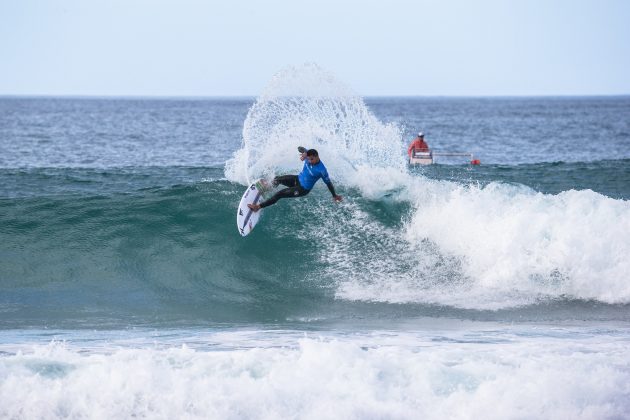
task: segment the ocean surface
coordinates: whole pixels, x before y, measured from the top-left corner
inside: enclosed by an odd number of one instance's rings
[[[630,419],[630,97],[420,98],[363,98],[333,76],[312,65],[280,71],[257,98],[188,99],[0,97],[0,418],[184,418],[529,419]],[[264,210],[260,224],[247,238],[240,237],[235,222],[237,203],[250,180],[299,171],[298,146],[316,147],[344,201],[336,205],[322,182],[305,199],[283,200]],[[406,146],[421,129],[433,150],[472,153],[482,164],[472,167],[466,157],[442,158],[433,166],[412,168],[405,163]]]

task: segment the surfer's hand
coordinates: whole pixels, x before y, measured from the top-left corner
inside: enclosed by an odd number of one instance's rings
[[[300,160],[303,161],[305,160],[307,156],[306,152],[302,153],[300,156]]]
[[[337,202],[341,202],[343,199],[343,197],[339,195],[335,195],[334,197],[333,195],[333,200]]]
[[[250,208],[252,211],[257,212],[260,210],[261,206],[257,204],[247,204],[248,208]]]

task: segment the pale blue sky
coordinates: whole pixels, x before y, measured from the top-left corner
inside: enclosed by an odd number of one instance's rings
[[[630,94],[630,0],[541,0],[419,1],[267,0],[263,1],[141,0],[0,0],[0,94],[197,96],[258,95],[275,72],[288,65],[312,61],[329,70],[362,95],[563,95]]]

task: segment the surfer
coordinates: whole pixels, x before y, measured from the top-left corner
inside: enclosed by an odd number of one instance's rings
[[[274,187],[281,184],[287,187],[279,191],[269,199],[259,204],[248,204],[248,207],[255,212],[261,209],[274,204],[281,198],[293,198],[305,196],[309,193],[317,181],[321,178],[327,186],[335,201],[342,201],[342,196],[336,194],[334,187],[330,179],[326,168],[320,159],[317,150],[313,149],[307,150],[300,146],[300,160],[304,161],[304,165],[302,170],[299,175],[286,175],[275,177],[272,183]]]
[[[429,152],[429,148],[428,144],[424,141],[424,134],[423,132],[419,132],[417,136],[412,142],[409,146],[408,151],[409,158],[413,156],[414,152],[418,151],[419,152]]]

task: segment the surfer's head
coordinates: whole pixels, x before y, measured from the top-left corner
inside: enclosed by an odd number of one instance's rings
[[[316,164],[320,161],[317,150],[313,149],[309,149],[306,153],[307,158],[310,164]]]

